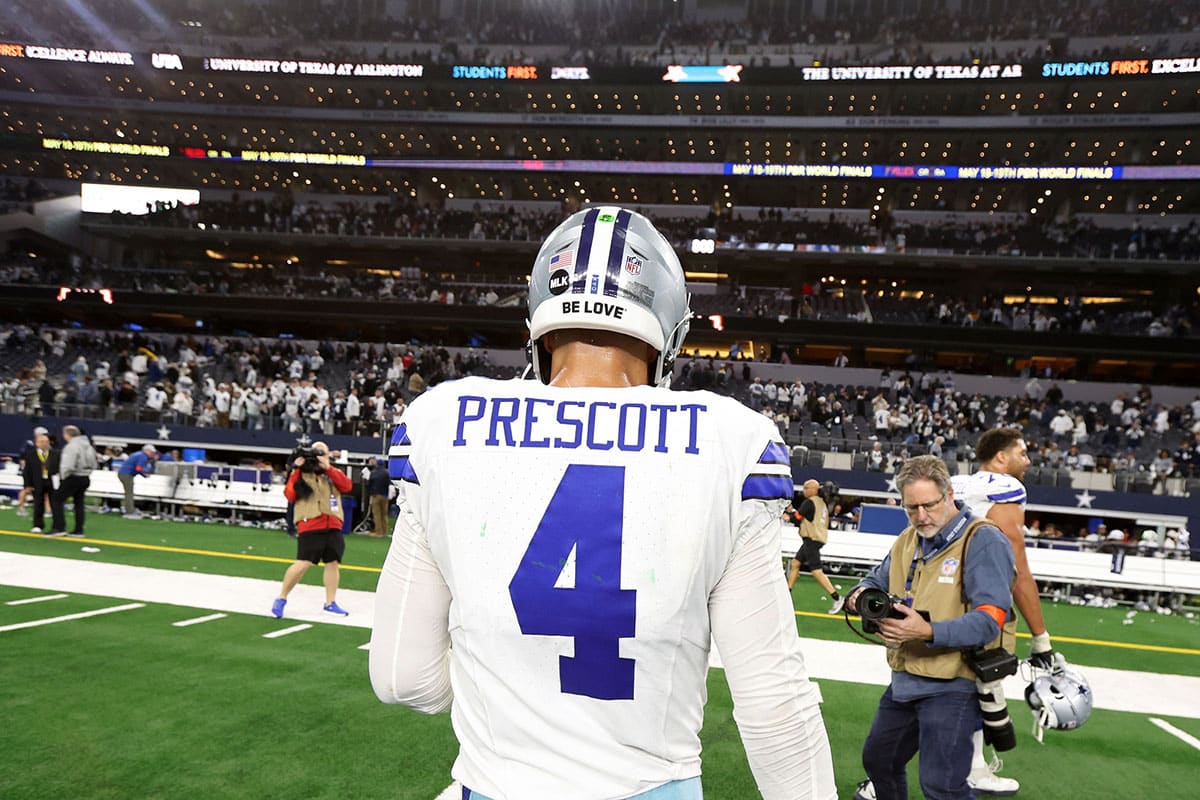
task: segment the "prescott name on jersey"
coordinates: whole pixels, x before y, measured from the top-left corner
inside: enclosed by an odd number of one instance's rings
[[[457,425],[453,446],[481,445],[487,447],[502,447],[609,450],[615,447],[621,451],[638,452],[648,449],[652,452],[699,454],[697,435],[700,415],[707,413],[708,407],[701,402],[651,403],[604,400],[586,401],[552,397],[483,396],[460,393],[457,398]]]

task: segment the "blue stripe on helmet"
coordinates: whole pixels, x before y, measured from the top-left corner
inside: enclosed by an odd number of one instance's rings
[[[594,208],[587,212],[583,223],[576,255],[575,269],[571,289],[572,293],[584,293],[586,286],[586,276],[595,232],[595,228],[600,212],[599,208]]]
[[[788,450],[784,445],[774,442],[769,442],[764,450],[757,463],[762,464],[790,464],[790,456]]]
[[[794,486],[790,478],[776,475],[758,475],[752,474],[745,479],[742,486],[742,500],[761,499],[781,499],[792,500],[794,493]]]
[[[628,228],[631,220],[631,214],[626,209],[618,212],[613,232],[608,258],[607,268],[603,291],[604,296],[617,297],[618,283],[623,265],[623,261]]]

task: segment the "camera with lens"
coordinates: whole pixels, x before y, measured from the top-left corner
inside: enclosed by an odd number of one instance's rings
[[[966,654],[966,661],[977,676],[977,693],[984,723],[983,730],[985,742],[1001,752],[1013,749],[1016,745],[1015,731],[1008,710],[1002,687],[1003,678],[1016,673],[1018,669],[1018,661],[1015,655],[999,647],[986,650],[976,650]]]
[[[892,606],[897,603],[911,606],[911,600],[907,600],[879,589],[867,588],[861,591],[856,600],[856,608],[863,621],[862,626],[863,630],[868,633],[879,633],[878,622],[885,618],[892,618],[901,619],[906,616]],[[929,616],[928,612],[916,612],[929,621]]]
[[[295,448],[291,456],[291,461],[293,465],[298,458],[304,458],[304,463],[298,467],[301,472],[314,473],[323,473],[324,469],[319,462],[319,456],[327,455],[326,451],[304,446]]]

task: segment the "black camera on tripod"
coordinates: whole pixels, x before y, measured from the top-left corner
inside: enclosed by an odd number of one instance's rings
[[[319,457],[328,455],[327,451],[323,449],[317,449],[310,447],[300,446],[295,449],[291,455],[290,459],[293,466],[298,458],[304,458],[304,463],[299,466],[300,472],[319,474],[325,471],[319,462]]]
[[[865,633],[878,633],[880,629],[878,623],[885,618],[903,619],[905,615],[893,607],[894,603],[911,606],[911,600],[907,600],[879,589],[867,588],[861,591],[856,600],[856,609],[862,619],[862,628]],[[930,618],[928,612],[919,610],[916,612],[928,621]]]

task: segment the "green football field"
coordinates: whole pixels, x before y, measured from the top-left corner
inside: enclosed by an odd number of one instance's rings
[[[179,627],[173,623],[202,617],[204,609],[155,604],[24,628],[22,624],[131,605],[120,592],[78,593],[34,603],[19,602],[54,593],[0,584],[0,664],[3,668],[4,722],[0,798],[405,798],[433,800],[448,787],[456,746],[447,715],[428,717],[377,702],[366,675],[368,630],[320,623],[299,635],[263,638],[282,625],[266,613],[271,597],[264,597],[262,615],[232,613],[213,621]],[[1004,774],[1023,781],[1022,798],[1128,798],[1187,795],[1200,783],[1200,749],[1150,722],[1151,714],[1096,710],[1082,730],[1047,733],[1044,746],[1030,736],[1031,714],[1019,698],[1009,698],[1020,746],[1006,755]],[[24,533],[29,521],[0,509],[0,562],[10,552],[278,581],[294,553],[294,541],[274,530],[91,516],[86,539],[45,539]],[[1045,604],[1047,619],[1059,649],[1078,665],[1200,677],[1200,619],[1140,613],[1127,621],[1128,610]],[[882,687],[855,682],[856,664],[848,663],[845,680],[820,679],[841,797],[850,797],[861,774],[859,751]],[[735,800],[757,796],[733,721],[722,671],[712,670],[703,736],[705,797]],[[794,593],[800,634],[806,638],[854,641],[843,620],[822,614],[828,603],[812,580],[803,576]],[[351,536],[341,582],[345,589],[372,590],[388,541]],[[1200,719],[1156,715],[1182,733],[1200,738]],[[319,584],[319,570],[311,570],[304,583]]]

